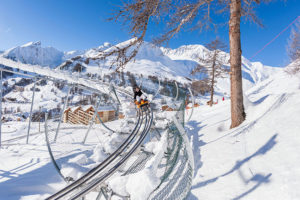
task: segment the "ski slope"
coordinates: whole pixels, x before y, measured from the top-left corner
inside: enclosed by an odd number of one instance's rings
[[[245,121],[238,127],[233,129],[229,129],[230,123],[230,101],[221,102],[211,108],[206,106],[196,108],[191,120],[187,125],[190,139],[193,149],[196,169],[190,198],[191,200],[200,199],[212,200],[235,199],[251,200],[253,199],[276,200],[293,200],[300,199],[300,172],[299,168],[300,162],[300,114],[300,76],[291,76],[282,71],[260,83],[246,92],[245,101],[247,117]]]

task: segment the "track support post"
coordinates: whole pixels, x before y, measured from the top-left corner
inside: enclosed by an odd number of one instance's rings
[[[29,122],[28,126],[27,135],[26,144],[28,144],[29,140],[30,129],[31,125],[32,117],[33,106],[35,94],[36,81],[37,83],[36,78],[34,78],[34,82],[33,89],[32,98],[30,111]]]
[[[57,138],[61,123],[64,113],[65,110],[67,106],[68,102],[69,95],[71,90],[71,85],[68,90],[68,92],[64,103],[63,108],[61,112],[60,118],[56,132],[54,139],[54,142],[56,142]]]
[[[87,137],[92,127],[95,122],[96,112],[98,112],[98,109],[100,104],[100,100],[98,96],[96,98],[96,103],[94,109],[95,111],[92,117],[92,120],[90,122],[89,127],[84,138],[83,143],[84,144],[85,144]]]

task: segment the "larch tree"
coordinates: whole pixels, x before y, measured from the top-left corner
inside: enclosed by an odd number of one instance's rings
[[[288,52],[290,57],[292,61],[296,60],[300,58],[300,21],[298,20],[299,21],[291,31],[290,39],[289,43],[289,47]]]
[[[160,45],[167,42],[177,34],[181,30],[189,31],[190,30],[201,30],[212,27],[216,28],[218,25],[213,23],[212,17],[219,14],[229,14],[229,32],[230,54],[230,61],[231,69],[230,73],[231,87],[231,128],[238,126],[245,120],[246,115],[244,111],[242,83],[241,60],[240,20],[242,16],[259,23],[253,10],[255,4],[259,4],[261,0],[174,0],[130,0],[122,3],[109,20],[119,21],[129,28],[129,31],[133,38],[132,40],[115,46],[99,54],[100,58],[104,59],[110,56],[116,56],[111,66],[116,66],[116,70],[121,69],[137,55],[139,48],[143,42],[150,22],[163,23],[166,29],[160,36],[153,39],[153,43]],[[272,0],[263,0],[267,2]]]
[[[289,38],[288,47],[288,54],[290,58],[291,61],[297,61],[294,65],[293,67],[286,69],[289,74],[295,74],[299,72],[300,72],[300,23],[299,21],[291,31],[290,40]]]
[[[199,55],[199,64],[193,69],[191,74],[202,73],[206,74],[209,77],[205,79],[210,89],[210,98],[209,105],[212,106],[213,104],[214,89],[217,82],[216,78],[224,78],[227,73],[228,75],[228,71],[224,66],[224,64],[228,62],[228,60],[226,60],[226,55],[221,51],[225,51],[227,47],[219,38],[216,38],[216,39],[207,44],[206,47],[209,50],[211,50],[204,55]]]

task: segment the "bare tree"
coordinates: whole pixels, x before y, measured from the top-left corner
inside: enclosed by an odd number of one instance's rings
[[[288,44],[288,53],[290,58],[292,62],[295,61],[297,61],[293,64],[294,65],[285,70],[287,73],[291,74],[295,74],[299,72],[300,72],[300,22],[298,22],[292,30]]]
[[[216,83],[217,83],[216,79],[219,78],[224,78],[224,74],[228,74],[229,71],[223,65],[227,62],[226,57],[226,55],[221,51],[225,51],[227,47],[226,46],[219,38],[216,38],[216,39],[212,41],[206,45],[206,48],[210,50],[205,56],[203,55],[199,57],[199,62],[202,64],[199,64],[193,69],[192,74],[200,73],[204,73],[208,75],[207,81],[210,88],[210,98],[209,105],[212,106],[213,104],[214,88]]]
[[[289,50],[288,48],[289,55],[292,61],[293,61],[300,58],[300,21],[298,20],[299,21],[292,30],[291,32],[289,44]]]
[[[210,85],[209,87],[208,82],[209,80],[207,79],[200,79],[202,80],[197,80],[192,82],[191,87],[192,90],[195,95],[201,94],[202,95],[206,94],[205,93],[210,91]]]
[[[117,66],[116,71],[124,66],[137,55],[138,50],[144,40],[149,25],[150,19],[158,23],[163,22],[166,26],[166,31],[160,37],[154,38],[154,43],[159,44],[168,43],[169,40],[181,30],[201,30],[205,28],[216,27],[217,25],[213,23],[211,16],[219,14],[230,13],[229,26],[230,54],[230,60],[231,70],[230,74],[231,84],[231,128],[236,127],[244,121],[246,116],[244,110],[243,101],[241,61],[240,22],[241,17],[244,16],[249,19],[260,24],[253,11],[254,5],[260,3],[260,0],[176,0],[131,0],[123,3],[110,19],[123,22],[128,28],[134,39],[130,40],[129,42],[117,45],[101,53],[99,57],[104,59],[110,56],[116,56],[112,64]],[[263,0],[267,2],[272,0]]]

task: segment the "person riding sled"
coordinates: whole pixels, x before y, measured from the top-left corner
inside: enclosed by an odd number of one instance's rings
[[[137,106],[138,104],[138,107],[145,105],[143,104],[148,104],[147,96],[144,94],[138,86],[135,86],[134,89],[134,101]]]

